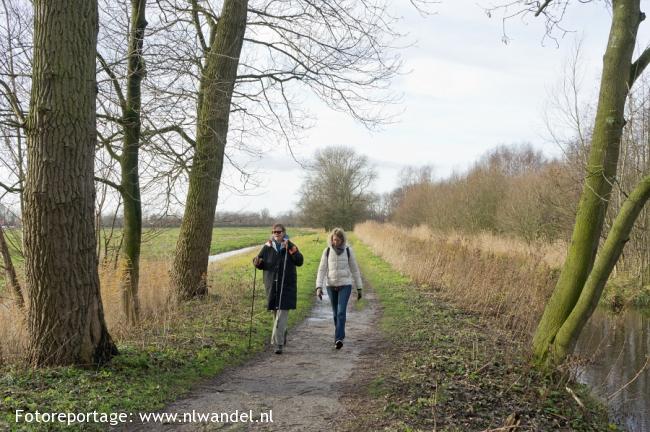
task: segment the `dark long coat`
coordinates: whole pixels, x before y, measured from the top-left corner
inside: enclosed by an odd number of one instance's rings
[[[286,309],[296,309],[297,297],[297,274],[296,267],[302,266],[304,260],[303,256],[295,245],[289,240],[287,249],[283,248],[278,252],[275,248],[272,241],[270,239],[262,248],[256,257],[262,258],[262,263],[256,267],[264,271],[263,276],[267,299],[267,310]]]

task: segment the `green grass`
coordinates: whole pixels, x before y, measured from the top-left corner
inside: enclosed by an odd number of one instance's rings
[[[261,244],[265,241],[270,238],[270,227],[217,227],[213,229],[211,246],[210,251],[211,255],[254,245]],[[174,251],[179,233],[179,228],[167,228],[163,229],[143,229],[142,259],[146,259],[170,257]],[[305,229],[297,229],[293,230],[289,229],[289,234],[293,237],[307,234],[312,231]],[[118,239],[121,235],[121,230],[116,230],[114,238]]]
[[[270,227],[215,227],[213,231],[210,251],[211,255],[260,244],[270,238]],[[164,259],[172,259],[179,233],[179,228],[165,228],[163,229],[143,229],[141,260]],[[102,230],[100,242],[101,256],[114,257],[115,249],[119,244],[121,236],[121,229],[117,228],[112,234],[107,230]],[[22,272],[23,262],[22,257],[14,247],[10,247],[11,255],[18,272]],[[288,230],[291,237],[305,235],[313,232],[313,230],[298,228]],[[11,233],[6,234],[20,244],[20,232],[14,229]],[[0,272],[0,294],[5,290],[4,272]]]
[[[351,417],[341,426],[342,430],[434,431],[457,431],[495,429],[503,426],[508,416],[516,414],[521,422],[521,430],[612,430],[617,428],[608,423],[606,410],[590,397],[586,388],[560,375],[547,376],[529,367],[527,349],[504,329],[487,319],[446,304],[431,287],[416,285],[374,254],[358,241],[355,251],[370,287],[376,292],[382,308],[380,327],[385,336],[385,347],[378,348],[382,353],[382,359],[373,375],[357,386],[360,390],[346,403],[350,405],[364,404],[364,415]],[[569,386],[587,406],[581,409],[564,387]]]
[[[271,313],[266,311],[260,272],[258,272],[253,328],[252,350],[248,350],[248,341],[253,269],[251,262],[252,253],[223,262],[209,276],[211,294],[206,300],[184,303],[166,327],[143,325],[141,332],[134,340],[119,341],[120,354],[107,365],[93,370],[70,367],[41,369],[3,368],[0,380],[0,430],[106,430],[107,424],[86,424],[72,428],[60,424],[38,425],[15,424],[15,410],[21,409],[31,412],[119,412],[132,413],[158,411],[168,402],[178,398],[202,378],[214,376],[226,366],[237,364],[265,348],[270,338],[272,322]],[[298,309],[290,313],[290,325],[300,322],[309,312],[313,303],[313,290],[318,263],[323,245],[315,234],[294,238],[305,258],[305,264],[298,270]]]

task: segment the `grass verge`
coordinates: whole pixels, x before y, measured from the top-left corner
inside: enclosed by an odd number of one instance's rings
[[[178,398],[201,379],[215,375],[227,366],[236,365],[266,347],[271,333],[271,314],[265,310],[264,291],[261,274],[257,272],[256,298],[253,319],[252,348],[248,351],[248,342],[253,270],[251,263],[252,253],[220,263],[218,268],[210,271],[210,295],[206,300],[189,302],[173,309],[163,326],[159,321],[142,323],[140,328],[118,343],[121,354],[104,367],[91,370],[70,367],[33,370],[14,366],[0,369],[0,430],[106,430],[109,423],[87,423],[69,426],[62,423],[35,424],[15,423],[15,410],[29,412],[69,412],[132,413],[135,422],[137,412],[149,412],[161,409],[168,402]],[[322,244],[316,235],[295,237],[295,242],[305,257],[305,264],[299,268],[298,309],[290,314],[290,325],[300,322],[308,314],[313,302],[313,290]]]
[[[370,372],[360,374],[356,388],[344,405],[364,408],[346,417],[339,428],[350,431],[369,430],[401,431],[580,430],[599,431],[616,430],[616,426],[609,424],[605,409],[590,397],[586,388],[561,376],[546,376],[529,367],[527,350],[491,318],[447,305],[439,293],[424,285],[419,286],[395,270],[358,241],[355,250],[365,277],[378,296],[383,311],[380,325],[385,338],[385,345],[378,348],[374,366],[367,368]]]

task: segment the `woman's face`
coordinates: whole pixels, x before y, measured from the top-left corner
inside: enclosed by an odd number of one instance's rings
[[[273,237],[276,242],[280,243],[283,241],[284,235],[285,234],[283,230],[281,228],[277,227],[275,228],[273,228],[272,233]]]
[[[338,247],[342,245],[343,241],[341,238],[336,235],[333,235],[332,238],[332,245],[336,247]]]

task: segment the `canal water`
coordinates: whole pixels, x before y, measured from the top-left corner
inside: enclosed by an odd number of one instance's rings
[[[209,263],[217,262],[231,257],[240,254],[247,252],[251,252],[259,250],[262,246],[250,246],[252,247],[247,247],[239,249],[221,253],[214,255],[209,255]],[[251,256],[251,260],[255,256],[254,252]]]
[[[650,311],[643,313],[632,309],[618,315],[602,310],[596,310],[584,328],[576,347],[577,354],[588,361],[577,369],[577,378],[581,382],[589,385],[593,390],[608,406],[615,421],[627,430],[635,432],[650,432]]]

